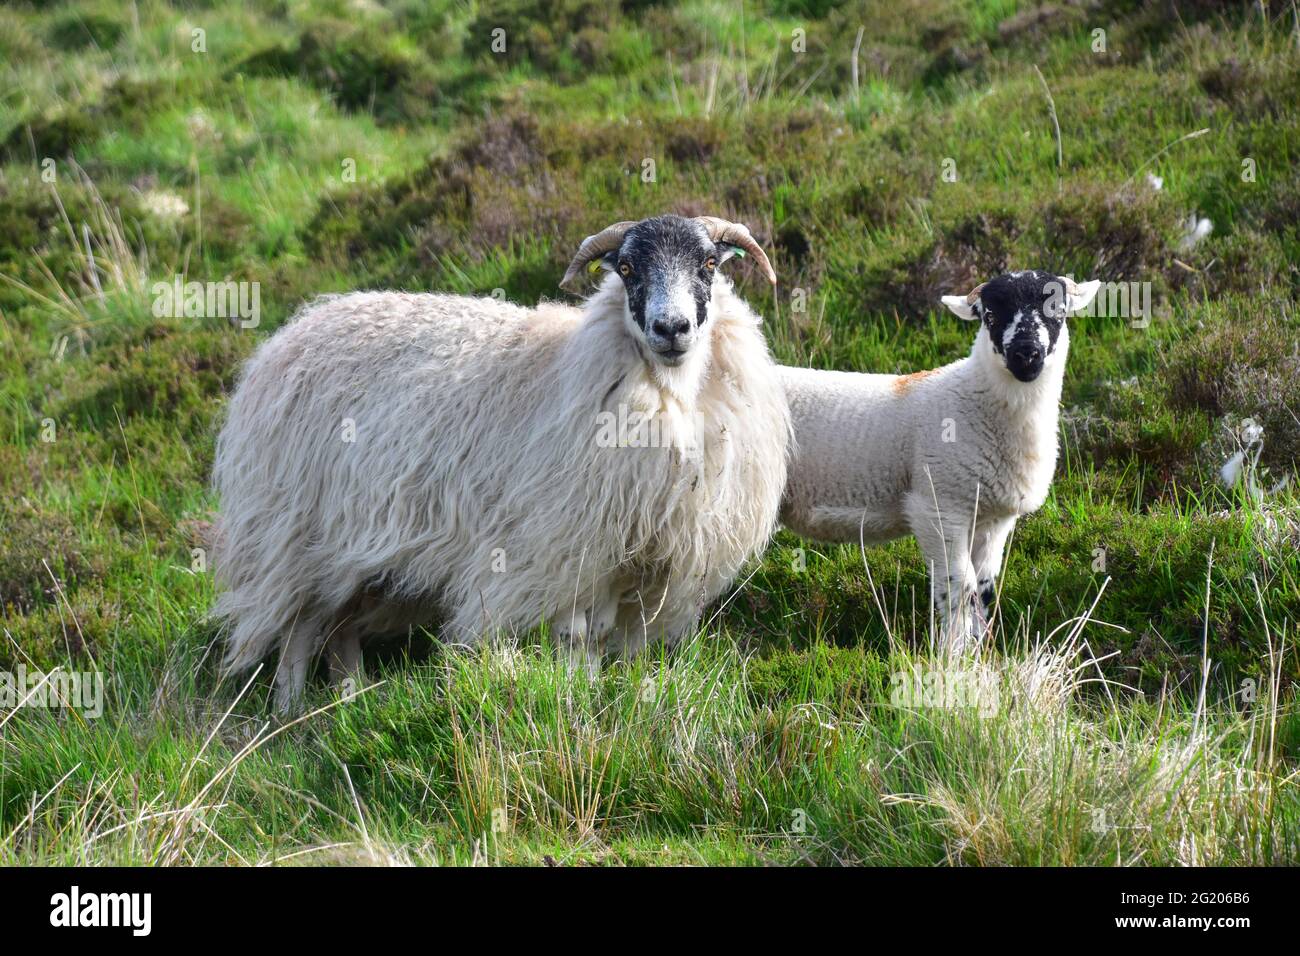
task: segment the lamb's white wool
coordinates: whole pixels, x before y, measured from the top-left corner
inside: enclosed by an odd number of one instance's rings
[[[780,368],[794,423],[795,446],[781,520],[799,534],[822,540],[875,544],[908,534],[914,534],[932,571],[934,598],[944,624],[940,634],[950,647],[961,648],[982,629],[981,601],[991,604],[1005,544],[1017,518],[1038,509],[1046,499],[1057,458],[1058,416],[1068,345],[1064,314],[1086,308],[1100,283],[1074,284],[1048,274],[1027,272],[997,278],[964,297],[944,297],[945,304],[963,317],[982,320],[971,355],[942,368],[903,376]],[[1053,281],[1069,291],[1059,310],[1050,305]]]
[[[243,373],[217,446],[214,480],[222,505],[214,564],[222,592],[215,610],[229,623],[227,665],[243,669],[279,650],[279,701],[286,706],[303,687],[307,666],[331,634],[344,633],[334,665],[357,666],[357,636],[443,619],[447,638],[466,643],[499,629],[525,629],[546,618],[587,653],[632,653],[648,640],[678,638],[770,538],[785,482],[789,413],[755,313],[733,294],[729,280],[716,273],[708,315],[686,360],[674,367],[653,360],[629,327],[627,297],[617,275],[609,275],[582,310],[555,303],[529,310],[485,298],[376,292],[319,298],[261,347]],[[652,434],[654,447],[622,447],[601,438],[612,419],[642,423],[627,444]]]

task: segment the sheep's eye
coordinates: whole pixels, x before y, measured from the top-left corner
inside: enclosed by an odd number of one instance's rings
[[[619,266],[619,272],[622,276],[626,277],[630,275],[632,270],[630,264],[623,262]]]
[[[714,271],[717,265],[716,258],[710,256],[705,262],[705,268],[709,271]]]

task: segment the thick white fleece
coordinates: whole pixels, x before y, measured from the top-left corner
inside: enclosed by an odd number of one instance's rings
[[[648,361],[629,326],[621,283],[610,275],[582,310],[555,303],[528,310],[489,299],[382,292],[318,299],[262,346],[245,368],[218,442],[213,479],[222,506],[214,565],[222,592],[215,610],[229,624],[227,664],[242,669],[280,649],[282,697],[297,696],[309,661],[343,617],[360,618],[372,630],[444,618],[449,639],[468,642],[493,631],[528,628],[547,618],[597,652],[633,652],[648,639],[675,639],[694,625],[704,604],[719,594],[770,538],[786,477],[790,415],[756,317],[719,274],[697,357],[672,370]],[[620,417],[650,426],[631,435],[632,443],[651,435],[655,447],[609,447],[610,422]]]

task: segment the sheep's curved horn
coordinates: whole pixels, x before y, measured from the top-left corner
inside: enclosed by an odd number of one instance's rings
[[[619,247],[623,237],[629,229],[635,225],[637,221],[622,221],[609,226],[598,233],[584,239],[560,283],[560,287],[569,287],[570,283],[580,275],[583,270],[590,262]]]
[[[981,283],[972,290],[966,297],[967,304],[974,305],[979,300],[981,292],[986,283]]]
[[[754,257],[770,283],[776,285],[777,278],[768,258],[745,225],[714,217],[700,216],[695,220],[703,225],[714,242],[723,242],[740,247]]]

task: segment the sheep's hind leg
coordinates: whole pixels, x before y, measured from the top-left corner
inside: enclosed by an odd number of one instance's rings
[[[305,616],[300,616],[292,623],[289,637],[285,640],[274,678],[276,710],[283,714],[289,712],[301,696],[305,688],[309,664],[319,649],[323,636],[323,620],[317,613]]]

